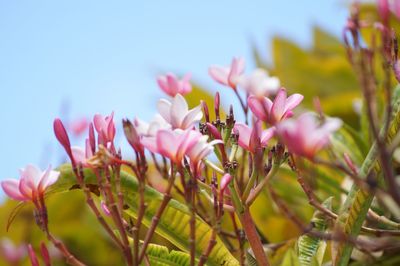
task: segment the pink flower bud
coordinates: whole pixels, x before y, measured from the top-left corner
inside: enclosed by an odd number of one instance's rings
[[[69,138],[64,126],[62,122],[59,118],[56,118],[53,123],[54,132],[57,139],[64,148],[70,158],[72,158],[71,146]]]
[[[45,264],[45,266],[51,266],[51,261],[50,257],[49,252],[45,244],[45,243],[42,242],[41,245],[41,253],[43,260]]]
[[[221,195],[223,194],[228,185],[231,181],[232,180],[232,176],[228,173],[224,175],[221,180],[220,187]]]
[[[28,244],[28,253],[31,263],[32,266],[40,266],[39,263],[38,259],[33,249],[31,244]]]

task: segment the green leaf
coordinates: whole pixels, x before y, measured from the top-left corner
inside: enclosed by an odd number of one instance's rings
[[[184,251],[188,251],[190,230],[189,228],[190,212],[186,206],[175,200],[171,199],[159,221],[156,232],[179,248]],[[138,185],[136,178],[127,172],[121,171],[120,175],[121,181],[121,189],[126,203],[129,207],[125,212],[136,219],[139,204]],[[217,242],[210,254],[207,265],[238,265],[238,262],[224,245],[217,236]],[[150,187],[146,186],[145,191],[145,198],[147,206],[143,220],[143,224],[148,227],[151,223],[153,217],[158,209],[163,198],[163,194]],[[57,169],[61,172],[59,180],[51,188],[51,193],[58,193],[67,191],[72,188],[77,187],[76,180],[70,164],[64,164]],[[196,254],[198,258],[208,245],[212,230],[198,215],[196,218]],[[84,170],[85,177],[84,182],[87,184],[97,185],[95,174],[89,169]]]
[[[190,265],[190,258],[189,254],[182,252],[173,250],[169,251],[167,247],[159,245],[154,244],[150,244],[146,250],[146,254],[149,260],[151,266],[186,266]]]
[[[374,195],[370,192],[353,184],[353,185],[344,203],[339,212],[339,216],[336,223],[337,227],[342,229],[345,233],[351,236],[357,236],[366,217],[367,212],[371,205]],[[360,169],[360,177],[365,178],[371,171],[376,176],[378,183],[382,177],[380,164],[378,160],[378,148],[376,143],[374,143],[364,161]],[[388,134],[386,141],[388,144],[395,137],[400,127],[400,100],[396,91],[392,110],[395,110],[394,116],[390,123]],[[344,266],[348,264],[353,247],[351,244],[345,243],[339,243],[336,249],[337,253],[333,257],[334,265]]]
[[[284,266],[300,266],[300,262],[294,250],[293,249],[289,249],[286,253],[284,257],[283,261],[281,265]]]
[[[316,237],[307,235],[304,235],[299,237],[297,244],[298,250],[298,256],[301,266],[309,266],[313,265],[313,261],[317,263],[316,265],[322,265],[322,262],[326,247],[326,242]],[[327,226],[327,222],[326,218],[323,213],[317,210],[314,214],[311,220],[314,226],[314,229],[320,232],[325,232]],[[330,209],[332,208],[332,196],[322,203],[325,208]]]

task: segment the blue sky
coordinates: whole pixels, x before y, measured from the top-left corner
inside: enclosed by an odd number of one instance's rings
[[[56,144],[52,129],[52,120],[60,114],[62,107],[68,102],[70,117],[115,111],[118,123],[122,117],[132,117],[136,115],[144,119],[150,119],[155,112],[155,103],[161,95],[154,78],[158,72],[169,71],[180,73],[190,71],[196,80],[210,88],[218,88],[207,75],[207,67],[212,64],[228,64],[233,56],[244,56],[248,62],[248,69],[252,67],[251,56],[251,41],[263,50],[265,57],[269,55],[269,40],[275,35],[282,35],[306,46],[310,43],[312,25],[318,25],[339,36],[347,15],[346,2],[330,0],[320,1],[311,0],[293,1],[288,0],[274,1],[234,1],[230,0],[172,1],[0,1],[0,90],[1,94],[0,115],[1,126],[0,137],[0,178],[17,177],[19,168],[31,162],[45,167],[48,159],[56,157]]]

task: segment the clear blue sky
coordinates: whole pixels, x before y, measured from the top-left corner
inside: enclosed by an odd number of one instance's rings
[[[70,117],[115,111],[119,123],[121,118],[138,116],[144,119],[150,119],[155,111],[155,101],[162,95],[153,79],[159,71],[171,71],[179,73],[190,71],[196,80],[209,87],[216,87],[207,74],[209,64],[228,64],[233,56],[241,55],[251,62],[251,40],[263,50],[266,57],[269,53],[269,41],[275,33],[289,38],[306,46],[311,42],[311,25],[318,25],[339,36],[347,15],[346,2],[333,0],[317,1],[313,0],[249,1],[215,0],[189,1],[35,1],[0,1],[0,119],[1,123],[0,138],[0,178],[18,177],[18,169],[29,163],[41,164],[44,168],[48,157],[54,157],[56,144],[52,129],[52,120],[60,114],[62,103],[69,102]]]

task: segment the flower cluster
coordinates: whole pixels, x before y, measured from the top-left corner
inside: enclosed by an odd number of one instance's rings
[[[122,158],[121,151],[115,146],[116,126],[113,112],[107,116],[95,114],[91,123],[86,121],[83,128],[89,129],[84,148],[72,145],[67,131],[61,119],[54,119],[54,134],[68,155],[78,184],[86,193],[88,204],[110,235],[123,250],[128,264],[139,264],[143,259],[144,253],[163,211],[171,197],[171,193],[173,186],[182,195],[191,212],[191,237],[195,237],[196,210],[195,209],[199,183],[213,193],[208,198],[214,198],[214,219],[221,219],[224,207],[235,210],[241,219],[247,220],[241,224],[248,235],[254,234],[248,226],[248,216],[242,216],[263,188],[263,183],[256,182],[260,173],[270,173],[272,160],[277,165],[283,164],[285,147],[292,153],[313,161],[317,153],[328,145],[330,134],[341,126],[341,120],[327,118],[321,122],[314,114],[306,113],[295,119],[294,109],[303,101],[301,93],[288,96],[285,88],[281,86],[278,78],[269,76],[265,70],[257,69],[249,75],[245,75],[245,63],[243,58],[234,58],[231,65],[227,67],[213,66],[209,68],[209,73],[214,80],[233,89],[241,103],[246,119],[244,123],[235,121],[233,105],[225,121],[221,120],[220,95],[216,94],[214,102],[215,120],[211,122],[207,103],[199,101],[198,105],[190,109],[185,97],[190,97],[191,87],[189,73],[181,79],[170,73],[157,79],[158,85],[170,98],[159,100],[156,105],[158,112],[151,121],[147,122],[137,118],[123,120],[123,130],[127,141],[133,149],[136,160],[127,160]],[[130,226],[123,215],[125,205],[120,180],[121,166],[130,168],[139,182],[139,194],[148,184],[148,164],[153,164],[159,173],[169,184],[161,189],[157,184],[152,186],[165,193],[164,200],[147,234],[140,253],[138,241],[135,242],[136,252],[133,257],[129,248],[128,233],[124,230]],[[47,188],[56,182],[60,173],[49,168],[43,172],[29,164],[21,173],[20,181],[13,179],[2,181],[1,185],[6,194],[18,201],[32,201],[40,213],[46,218],[44,196]],[[251,166],[247,170],[251,176],[241,188],[234,184],[238,163],[236,158],[239,145],[248,154]],[[95,204],[85,182],[85,168],[91,169],[97,178],[101,199],[99,204]],[[119,239],[102,219],[102,215],[111,217],[119,231]],[[64,256],[73,259],[75,265],[82,265],[58,241],[57,243]],[[190,241],[191,259],[195,257],[195,240]],[[144,195],[142,193],[139,214],[145,211]],[[37,259],[31,248],[29,252],[33,264],[37,264]],[[264,262],[265,254],[256,253],[257,260]],[[48,235],[48,239],[53,239],[48,231],[47,220],[43,229]],[[239,88],[245,92],[246,98],[243,102]],[[181,190],[175,181],[175,177],[179,177]],[[140,216],[135,227],[140,228]],[[162,168],[160,164],[158,158],[162,158]],[[269,154],[266,160],[264,150]],[[247,123],[249,115],[252,123]],[[149,153],[153,161],[148,161]],[[209,173],[210,168],[212,172],[211,179]]]

